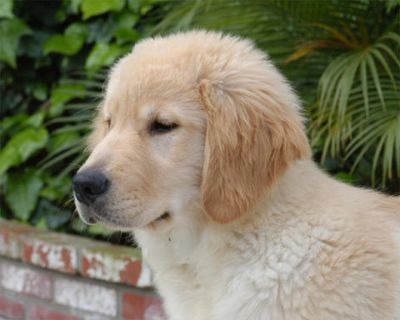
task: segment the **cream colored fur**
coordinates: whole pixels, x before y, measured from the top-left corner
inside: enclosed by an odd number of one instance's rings
[[[111,189],[98,206],[86,207],[77,202],[79,213],[90,212],[110,227],[133,231],[147,261],[153,270],[156,285],[165,302],[165,307],[170,320],[400,320],[400,199],[350,186],[326,176],[312,161],[300,114],[300,104],[288,84],[263,53],[255,48],[251,42],[213,32],[194,31],[165,37],[145,40],[138,44],[131,53],[119,61],[113,69],[90,143],[92,153],[83,168],[98,168],[111,180]],[[152,135],[148,128],[154,119],[179,125],[172,132]],[[156,220],[165,212],[171,213],[168,219]]]

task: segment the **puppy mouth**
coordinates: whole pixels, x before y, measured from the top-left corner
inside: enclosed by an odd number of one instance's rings
[[[164,213],[153,221],[154,222],[165,220],[169,219],[170,217],[170,213],[168,212],[164,212]]]
[[[170,213],[166,211],[160,216],[148,224],[149,227],[155,227],[160,224],[164,222],[166,222],[170,220],[171,219],[171,215]]]
[[[106,225],[106,226],[116,230],[130,228],[134,227],[136,226],[130,224],[128,219],[118,216],[110,215],[110,212],[106,212],[104,206],[99,206],[99,203],[92,206],[83,206],[80,202],[77,210],[82,221],[88,225],[93,225],[99,223]],[[169,211],[164,211],[163,213],[152,220],[145,225],[142,225],[142,227],[155,227],[164,224],[169,221],[173,217]],[[135,227],[140,227],[139,225],[138,225]]]

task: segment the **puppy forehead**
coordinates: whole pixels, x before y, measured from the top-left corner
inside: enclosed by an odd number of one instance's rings
[[[190,118],[190,114],[197,110],[198,94],[197,88],[198,84],[188,74],[167,61],[162,63],[158,62],[150,61],[146,63],[135,58],[134,54],[130,54],[118,62],[113,68],[110,74],[106,90],[104,107],[103,112],[104,116],[117,113],[124,116],[145,119],[159,117],[157,118],[168,120],[175,120],[187,114]]]
[[[149,121],[156,119],[160,121],[169,122],[189,123],[198,122],[203,118],[202,109],[198,107],[195,99],[189,100],[184,100],[176,98],[172,94],[171,99],[167,100],[159,99],[156,94],[153,98],[150,97],[144,101],[140,101],[140,99],[132,99],[128,101],[121,101],[115,98],[115,97],[107,99],[102,108],[99,110],[104,120],[112,120],[114,122],[134,120],[141,121]]]
[[[115,64],[110,73],[106,94],[111,94],[118,91],[121,89],[129,89],[139,91],[143,91],[148,87],[156,88],[156,86],[165,85],[172,82],[176,83],[177,81],[186,82],[188,74],[186,73],[174,63],[168,60],[155,60],[145,56],[138,56],[134,53],[130,53]]]

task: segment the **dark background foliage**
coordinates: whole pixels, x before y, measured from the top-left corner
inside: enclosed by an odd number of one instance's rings
[[[159,20],[155,12],[160,12],[158,1],[113,0],[95,1],[91,0],[57,1],[17,1],[7,0],[0,3],[0,69],[1,74],[0,113],[1,117],[0,128],[1,148],[0,157],[0,176],[1,216],[15,219],[45,228],[95,234],[108,234],[99,226],[86,228],[73,213],[74,209],[72,201],[71,176],[85,157],[83,137],[88,133],[93,112],[101,98],[105,74],[103,70],[109,66],[119,57],[131,50],[135,42],[148,35]]]
[[[393,194],[400,193],[400,117],[399,80],[400,68],[399,1],[355,0],[262,0],[213,0],[173,1],[151,0],[100,0],[26,1],[2,0],[0,4],[0,137],[1,141],[0,162],[0,188],[1,216],[54,230],[103,236],[110,233],[97,225],[88,228],[81,223],[74,212],[71,191],[71,175],[85,158],[84,137],[89,131],[94,109],[101,99],[107,68],[121,56],[130,51],[136,42],[147,36],[194,28],[222,30],[253,39],[261,49],[266,51],[291,82],[303,101],[315,158],[326,171],[340,179],[358,186],[370,187]]]

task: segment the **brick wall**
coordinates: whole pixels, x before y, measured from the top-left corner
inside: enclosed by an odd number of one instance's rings
[[[27,226],[0,220],[0,319],[89,320],[118,319],[141,320],[153,320],[166,319],[162,310],[161,301],[151,288],[151,273],[141,260],[140,253],[137,249],[113,245],[72,236],[43,231]]]

